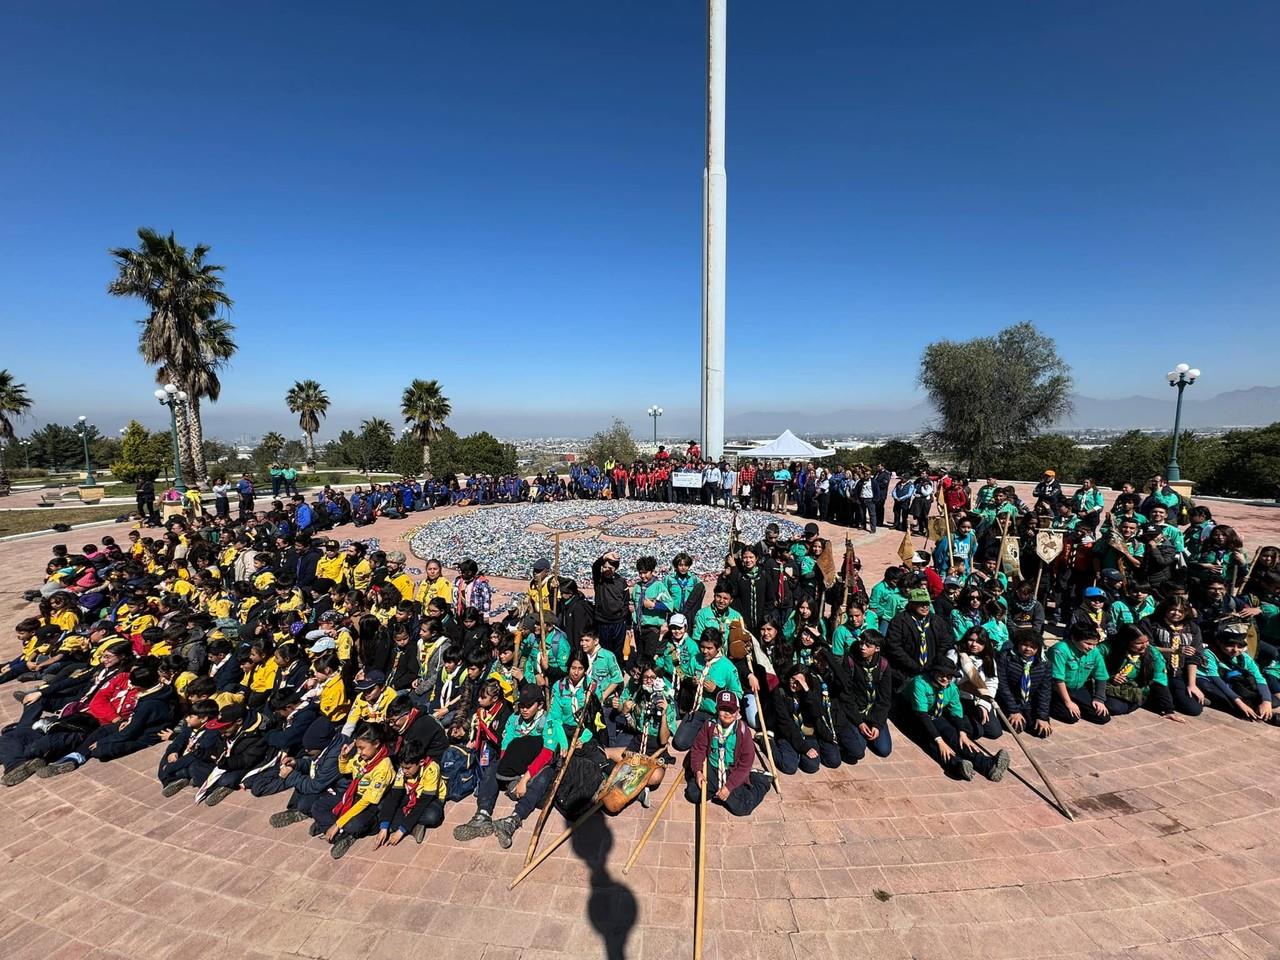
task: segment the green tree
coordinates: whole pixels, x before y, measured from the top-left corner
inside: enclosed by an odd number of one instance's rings
[[[111,473],[118,481],[132,483],[144,478],[156,478],[163,468],[171,447],[171,439],[168,431],[158,435],[162,437],[164,445],[160,446],[150,432],[136,420],[130,420],[121,441],[119,457],[110,464]]]
[[[934,440],[966,462],[970,475],[987,473],[1001,447],[1025,439],[1055,422],[1071,410],[1069,368],[1057,353],[1056,343],[1029,323],[1019,323],[995,335],[962,342],[946,340],[930,344],[921,356],[919,379],[938,415],[931,432]]]
[[[323,453],[324,459],[327,466],[339,466],[358,467],[363,463],[364,457],[360,439],[354,431],[348,430],[342,430],[337,439],[326,444]]]
[[[1187,475],[1202,478],[1198,491],[1206,494],[1240,497],[1263,497],[1280,499],[1280,421],[1263,428],[1229,431],[1219,439],[1220,454],[1214,467],[1206,474]],[[1182,462],[1183,449],[1180,444],[1179,457]]]
[[[51,423],[31,434],[28,438],[31,442],[30,454],[32,464],[59,472],[70,469],[82,468],[84,460],[83,442],[77,428]],[[87,425],[90,446],[101,436],[95,426]]]
[[[582,456],[585,461],[602,465],[609,460],[630,464],[638,458],[638,450],[628,424],[616,417],[609,428],[597,432],[589,440],[582,452]]]
[[[314,463],[316,459],[315,442],[314,438],[320,427],[320,419],[325,417],[330,406],[330,401],[324,388],[315,380],[308,379],[295,382],[286,395],[286,401],[289,411],[299,415],[299,425],[307,437],[308,461]]]
[[[203,397],[216,402],[220,389],[216,371],[235,351],[231,324],[217,314],[233,305],[225,290],[221,266],[205,262],[211,247],[200,243],[189,250],[177,242],[172,231],[166,238],[150,228],[138,229],[138,248],[121,247],[110,249],[118,273],[107,287],[109,295],[141,299],[148,313],[140,322],[139,352],[147,363],[157,366],[157,382],[173,381],[191,398],[179,421],[179,439],[184,463],[189,464],[195,478],[205,477],[201,442],[200,402]]]
[[[410,425],[421,447],[421,461],[423,472],[428,473],[431,467],[431,444],[435,438],[438,430],[451,413],[451,403],[443,394],[438,381],[414,379],[404,391],[402,397],[401,413],[406,423]]]
[[[16,380],[9,370],[4,369],[0,371],[0,442],[9,443],[15,441],[14,420],[25,417],[32,405],[26,386]]]
[[[359,465],[364,471],[385,471],[391,468],[395,445],[394,433],[390,423],[382,418],[374,417],[362,422],[362,430],[359,438],[362,461]]]
[[[1136,430],[1131,430],[1119,436],[1106,445],[1089,452],[1083,470],[1083,475],[1091,477],[1100,485],[1118,487],[1128,481],[1140,486],[1156,472],[1163,472],[1159,438]]]
[[[1039,478],[1045,469],[1054,469],[1061,483],[1078,483],[1084,475],[1083,471],[1088,453],[1069,437],[1058,434],[1043,434],[1007,445],[1001,449],[991,464],[990,474],[999,478],[1029,480]]]
[[[422,469],[421,456],[421,447],[415,436],[411,433],[404,433],[395,442],[393,447],[391,468],[393,472],[406,477],[415,477],[420,475]]]

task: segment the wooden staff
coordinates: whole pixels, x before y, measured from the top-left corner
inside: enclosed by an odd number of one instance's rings
[[[853,568],[853,550],[851,537],[846,533],[844,565],[845,582],[842,597],[840,611],[836,626],[843,625],[847,619],[847,612]]]
[[[1007,516],[1001,525],[1002,534],[998,549],[998,570],[1004,572],[1005,560],[1005,550],[1011,524]]]
[[[675,777],[666,794],[651,819],[649,824],[641,836],[621,872],[626,875],[639,857],[653,831],[680,787],[684,782],[687,776],[687,771],[682,763],[679,774]]]
[[[705,889],[706,820],[708,803],[707,792],[708,757],[703,759],[702,778],[699,808],[699,821],[695,854],[697,865],[696,873],[694,952],[695,960],[701,960],[703,948],[703,936]]]
[[[526,866],[533,859],[542,830],[554,804],[554,799],[573,755],[576,751],[582,734],[590,701],[596,688],[596,683],[592,682],[587,690],[581,714],[578,718],[573,738],[537,820],[532,834],[525,861]]]
[[[954,539],[953,539],[950,521],[950,512],[945,500],[945,495],[940,477],[938,485],[938,502],[944,521],[945,536],[948,546],[949,561],[948,574],[953,573],[955,566]]]
[[[993,704],[1001,721],[1011,734],[1022,752],[1043,781],[1053,797],[1060,811],[1070,820],[1074,821],[1074,815],[1053,784],[1043,769],[1030,752],[1020,735],[1012,726],[1007,715],[998,702]]]
[[[509,883],[509,890],[513,889],[542,863],[571,836],[578,827],[600,810],[602,806],[602,802],[596,802],[568,828],[563,832],[531,862],[527,863],[518,875]]]
[[[780,780],[774,760],[769,736],[765,719],[765,709],[761,697],[757,693],[757,712],[760,722],[762,737],[764,741],[766,758],[773,786],[779,797],[781,797]],[[747,647],[747,658],[749,670],[754,677],[754,637],[748,634],[751,640]]]
[[[556,532],[553,536],[553,558],[551,576],[551,600],[553,613],[558,613],[559,607],[559,590],[561,543],[562,532]]]
[[[1250,562],[1245,571],[1244,577],[1240,582],[1239,590],[1243,592],[1247,586],[1253,570],[1263,548],[1262,546],[1258,546]],[[1229,594],[1234,597],[1236,594],[1236,589],[1234,581],[1229,586]]]

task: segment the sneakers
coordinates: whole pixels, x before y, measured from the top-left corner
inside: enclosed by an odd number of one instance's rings
[[[223,786],[215,788],[209,792],[205,799],[205,805],[212,807],[219,804],[234,792],[233,788]]]
[[[455,826],[453,833],[454,839],[463,842],[492,835],[495,830],[495,825],[490,815],[482,811],[478,811],[469,822]]]
[[[12,692],[12,696],[14,700],[19,702],[23,701],[30,691],[18,690]]]
[[[77,764],[71,760],[64,760],[43,766],[37,770],[37,775],[42,778],[49,778],[72,772],[77,768]]]
[[[191,784],[189,779],[183,778],[174,781],[164,786],[162,790],[162,796],[166,798],[171,798]]]
[[[282,828],[308,819],[307,815],[295,810],[286,810],[272,814],[269,820],[270,826],[274,828]]]
[[[971,781],[974,779],[975,769],[971,761],[964,759],[960,759],[956,764],[956,772],[960,779],[966,781]]]
[[[493,827],[499,846],[503,849],[509,849],[512,845],[512,838],[521,825],[519,817],[512,815],[493,822]]]
[[[333,859],[337,860],[342,858],[356,842],[356,838],[346,834],[340,834],[334,841],[331,846],[330,854]]]
[[[647,809],[651,806],[650,789],[646,786],[641,792],[639,798],[639,803],[643,808]]]
[[[991,782],[998,782],[1002,779],[1010,764],[1010,756],[1007,750],[1002,749],[995,755],[994,764],[987,777]]]
[[[309,829],[309,836],[314,838],[322,835],[325,831],[323,827],[317,822],[314,822]]]
[[[0,783],[7,788],[21,783],[48,764],[43,758],[34,758],[25,761],[6,771],[0,779]]]
[[[416,843],[421,844],[425,839],[427,832],[426,826],[422,824],[417,824],[412,831],[412,835]]]

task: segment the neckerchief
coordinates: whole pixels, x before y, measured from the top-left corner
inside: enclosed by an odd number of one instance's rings
[[[864,718],[868,716],[876,699],[877,679],[876,672],[878,655],[873,657],[871,663],[861,665],[864,675],[866,694],[866,705],[861,713]]]
[[[1024,662],[1022,675],[1020,679],[1020,686],[1021,700],[1024,704],[1028,701],[1031,684],[1031,674],[1036,658],[1034,657]]]
[[[404,731],[407,731],[419,715],[419,711],[417,707],[413,707],[406,716]],[[399,732],[394,746],[395,752],[399,753],[404,743],[404,732]]]
[[[376,754],[365,764],[355,770],[352,779],[339,803],[334,807],[332,812],[340,816],[345,813],[354,805],[360,781],[365,773],[375,768],[384,759],[388,756],[388,750],[385,745],[380,747]]]
[[[1140,659],[1139,655],[1130,654],[1126,656],[1125,661],[1119,672],[1122,679],[1127,681],[1137,673]]]
[[[929,624],[929,619],[927,616],[921,621],[917,621],[916,625],[919,632],[919,650],[918,657],[921,668],[927,667],[929,658],[928,653],[927,632]]]
[[[405,801],[404,812],[407,816],[412,811],[418,800],[418,788],[427,770],[434,761],[431,757],[424,757],[421,763],[418,778],[411,780],[406,777],[404,786],[405,792]]]
[[[936,718],[941,716],[944,697],[944,692],[943,688],[935,687],[934,701],[933,706],[931,711],[931,715]]]
[[[719,773],[718,782],[720,786],[724,786],[726,781],[726,773],[727,769],[726,762],[727,740],[733,732],[733,726],[726,728],[716,722],[712,745],[716,752],[715,764]]]

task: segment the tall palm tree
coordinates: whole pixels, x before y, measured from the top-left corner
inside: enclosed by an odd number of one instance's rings
[[[0,440],[11,443],[16,437],[13,423],[13,419],[25,416],[32,405],[26,386],[16,381],[9,370],[4,369],[0,371]]]
[[[148,316],[140,320],[139,351],[146,362],[157,366],[157,383],[174,382],[191,398],[179,430],[180,450],[194,477],[202,478],[205,473],[201,448],[200,399],[215,401],[220,390],[217,371],[237,349],[231,334],[234,327],[217,313],[234,303],[224,291],[221,266],[204,262],[211,248],[201,243],[189,250],[177,242],[172,232],[166,237],[149,228],[138,229],[138,248],[114,248],[109,251],[116,261],[117,275],[108,285],[109,295],[140,298],[148,309]]]
[[[451,403],[443,394],[437,380],[414,379],[402,395],[402,414],[407,424],[411,425],[415,436],[422,447],[422,460],[424,472],[430,471],[430,444],[434,441],[437,431],[451,413]]]
[[[278,460],[282,449],[286,442],[286,438],[278,432],[271,431],[262,436],[261,444],[264,448],[271,452],[272,459]]]
[[[325,416],[330,405],[330,401],[324,388],[316,380],[308,379],[301,381],[296,381],[286,394],[286,402],[289,410],[299,415],[299,425],[307,437],[309,463],[316,460],[314,435],[320,428],[319,420]]]

